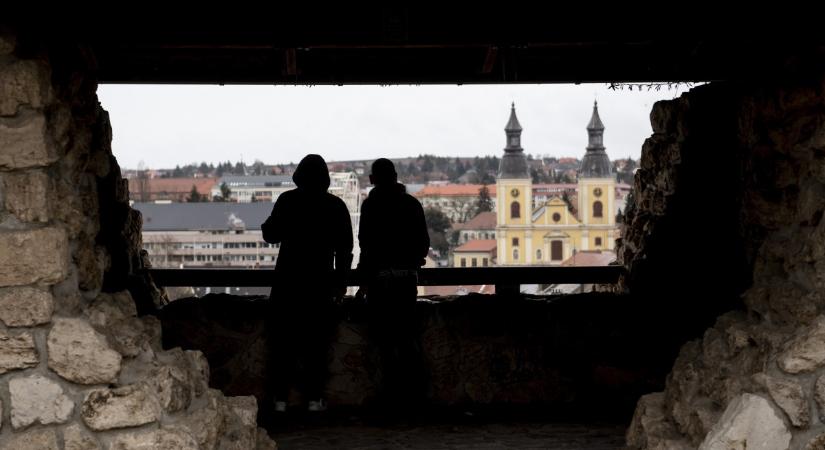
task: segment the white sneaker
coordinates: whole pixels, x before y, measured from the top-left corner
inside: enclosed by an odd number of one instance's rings
[[[275,411],[280,413],[285,412],[287,407],[287,403],[284,401],[275,401],[274,403]]]
[[[309,401],[308,404],[308,411],[313,412],[321,412],[326,410],[327,408],[327,404],[324,399],[320,399],[317,401]]]

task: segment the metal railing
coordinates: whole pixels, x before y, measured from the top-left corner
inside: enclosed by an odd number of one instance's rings
[[[471,268],[428,268],[419,270],[419,285],[430,286],[479,285],[495,285],[497,294],[517,292],[520,284],[615,284],[626,269],[622,266],[597,266],[595,267],[493,267]],[[268,287],[273,285],[273,271],[269,269],[152,269],[150,272],[156,284],[163,286],[225,286]],[[355,270],[350,272],[346,280],[347,286],[360,286],[363,277],[361,273]]]

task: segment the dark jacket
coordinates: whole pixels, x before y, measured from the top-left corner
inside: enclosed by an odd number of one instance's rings
[[[361,250],[359,268],[368,274],[387,269],[416,269],[422,266],[429,250],[430,243],[423,210],[419,201],[407,193],[402,183],[394,185],[374,188],[362,205],[359,232],[359,241]]]
[[[288,283],[312,283],[329,285],[333,278],[333,267],[337,270],[339,282],[350,267],[352,259],[353,238],[350,214],[344,202],[339,198],[325,191],[329,188],[329,178],[325,163],[319,162],[304,165],[303,160],[293,177],[298,188],[284,193],[279,196],[268,219],[261,226],[263,237],[266,242],[280,244],[280,248],[275,270],[282,281]]]
[[[350,216],[345,204],[341,199],[329,193],[305,192],[299,188],[283,193],[276,202],[270,216],[262,226],[263,239],[267,242],[281,244],[275,269],[280,272],[298,274],[315,274],[322,275],[333,271],[333,265],[340,269],[348,269],[352,259],[353,238]]]

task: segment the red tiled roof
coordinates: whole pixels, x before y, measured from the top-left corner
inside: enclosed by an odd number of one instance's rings
[[[478,196],[479,192],[483,185],[477,184],[447,184],[445,185],[428,185],[414,194],[416,197],[437,196]],[[496,185],[487,185],[490,197],[495,197],[496,193]]]
[[[486,240],[471,240],[461,246],[454,249],[454,252],[493,252],[496,248],[496,240],[492,239],[488,239]]]
[[[151,178],[147,180],[147,188],[149,193],[159,193],[163,192],[170,193],[189,193],[194,185],[199,194],[209,195],[213,187],[217,184],[218,178]],[[138,178],[129,178],[129,190],[134,193],[139,191]]]
[[[590,250],[584,250],[579,252],[562,262],[561,266],[574,266],[578,267],[589,266],[607,266],[616,259],[616,254],[610,251]]]
[[[454,225],[453,229],[482,230],[491,230],[496,228],[497,221],[496,214],[492,211],[480,213],[468,221],[462,224],[458,224]]]

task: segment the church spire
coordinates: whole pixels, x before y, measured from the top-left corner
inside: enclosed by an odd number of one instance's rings
[[[523,151],[520,144],[522,128],[517,118],[513,101],[511,105],[511,110],[509,119],[505,127],[506,140],[507,138],[505,152],[510,152]]]
[[[605,128],[600,118],[598,110],[598,105],[596,101],[594,101],[593,112],[590,121],[587,126],[587,129],[589,137],[588,151],[599,149],[604,149],[603,142],[603,134]]]
[[[603,142],[603,136],[605,128],[600,118],[598,110],[598,104],[594,100],[593,112],[590,120],[587,126],[588,138],[588,145],[580,169],[580,176],[584,178],[607,178],[612,176],[611,164],[604,147]]]
[[[504,155],[501,161],[499,169],[499,177],[512,179],[519,178],[529,178],[529,173],[527,169],[527,164],[526,157],[521,146],[521,138],[522,128],[516,116],[514,101],[511,105],[510,117],[505,127],[506,141],[506,146],[504,149]]]

